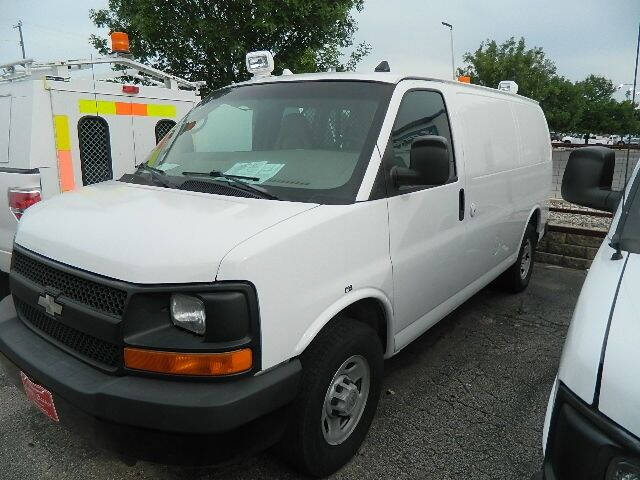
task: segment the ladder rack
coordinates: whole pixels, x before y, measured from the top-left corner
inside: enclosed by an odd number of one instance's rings
[[[38,63],[31,59],[22,59],[0,65],[0,83],[51,77],[68,79],[68,71],[74,71],[88,69],[94,65],[105,64],[117,65],[126,67],[126,73],[115,72],[110,76],[102,76],[101,79],[113,79],[127,75],[134,77],[140,80],[149,80],[153,83],[165,86],[170,89],[177,89],[181,87],[195,90],[199,95],[199,89],[206,84],[201,81],[192,82],[182,78],[145,65],[125,56],[115,55],[90,59],[66,60]]]

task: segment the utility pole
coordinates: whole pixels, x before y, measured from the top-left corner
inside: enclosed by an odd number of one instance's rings
[[[456,80],[455,66],[454,47],[453,32],[453,28],[452,24],[442,21],[442,25],[449,28],[450,30],[451,53],[452,70],[452,74],[453,80]]]
[[[22,22],[20,19],[17,24],[13,26],[14,29],[17,28],[19,32],[20,40],[19,44],[20,43],[22,54],[22,59],[26,59],[25,49],[23,37],[22,26]]]

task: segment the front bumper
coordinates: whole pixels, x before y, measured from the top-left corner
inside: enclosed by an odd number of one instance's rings
[[[165,463],[191,463],[202,464],[219,462],[234,453],[227,450],[232,446],[244,450],[257,446],[261,439],[266,445],[276,440],[278,429],[265,429],[268,424],[282,425],[283,408],[294,399],[298,391],[301,366],[297,359],[260,375],[224,381],[208,381],[177,378],[150,378],[124,375],[116,376],[102,372],[68,354],[36,334],[17,318],[11,296],[0,302],[0,361],[17,384],[21,386],[20,371],[52,392],[61,423],[92,438],[95,443],[129,456]],[[177,446],[185,447],[185,452],[176,451]],[[261,432],[259,436],[251,435],[256,430]]]
[[[604,480],[609,465],[615,457],[627,457],[640,460],[640,440],[605,416],[592,406],[585,403],[568,389],[565,385],[559,383],[558,390],[551,419],[543,467],[544,480]]]

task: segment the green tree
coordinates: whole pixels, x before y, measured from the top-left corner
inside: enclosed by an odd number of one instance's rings
[[[501,80],[514,80],[519,86],[519,94],[538,100],[544,112],[551,130],[566,132],[576,131],[594,133],[636,133],[640,127],[638,110],[633,110],[630,102],[617,102],[613,97],[615,89],[611,81],[605,77],[592,75],[583,80],[573,83],[564,77],[556,75],[556,66],[551,60],[547,59],[542,49],[538,47],[527,49],[524,39],[512,37],[500,45],[494,40],[487,40],[481,43],[478,50],[464,54],[465,67],[458,69],[458,74],[470,75],[472,83],[495,88]]]
[[[623,135],[630,134],[636,135],[640,134],[640,110],[638,110],[638,102],[633,108],[630,100],[624,100],[626,101],[619,102],[616,110],[614,113],[618,126],[616,132]]]
[[[246,0],[109,0],[107,9],[90,10],[90,17],[96,26],[129,33],[130,39],[130,51],[136,59],[160,69],[193,80],[206,80],[208,90],[249,78],[245,65],[245,56],[248,51],[267,49],[274,53],[278,73],[285,67],[297,72],[307,72],[334,67],[339,70],[354,69],[359,60],[369,53],[371,47],[365,43],[358,45],[345,63],[341,63],[341,51],[353,46],[353,37],[358,25],[350,12],[363,9],[364,0]],[[93,35],[89,40],[98,51],[106,54],[109,49],[107,40]]]
[[[519,84],[519,93],[532,98],[542,98],[549,81],[556,73],[555,63],[546,58],[542,48],[536,47],[527,50],[524,38],[516,39],[512,37],[499,45],[495,40],[489,39],[481,43],[478,49],[474,53],[468,52],[462,58],[468,65],[459,70],[459,74],[469,75],[475,84],[496,88],[499,82],[503,80],[512,80]]]
[[[580,123],[583,130],[587,132],[600,133],[617,131],[620,127],[615,118],[618,108],[618,103],[612,98],[615,88],[612,82],[604,77],[591,74],[585,80],[577,82],[575,85],[583,99],[584,106]]]
[[[550,78],[545,87],[542,95],[538,99],[546,117],[551,130],[562,132],[569,132],[580,130],[583,114],[585,101],[579,89],[576,85],[564,77],[555,76]]]

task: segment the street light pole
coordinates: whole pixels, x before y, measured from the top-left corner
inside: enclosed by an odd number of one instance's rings
[[[20,43],[22,54],[22,59],[26,59],[25,49],[24,44],[22,29],[22,22],[20,19],[17,24],[18,25],[13,26],[14,29],[17,28],[19,32],[20,39]]]
[[[454,47],[453,32],[453,28],[452,24],[442,21],[442,25],[450,29],[451,54],[452,70],[452,74],[453,80],[456,80],[455,66]]]

